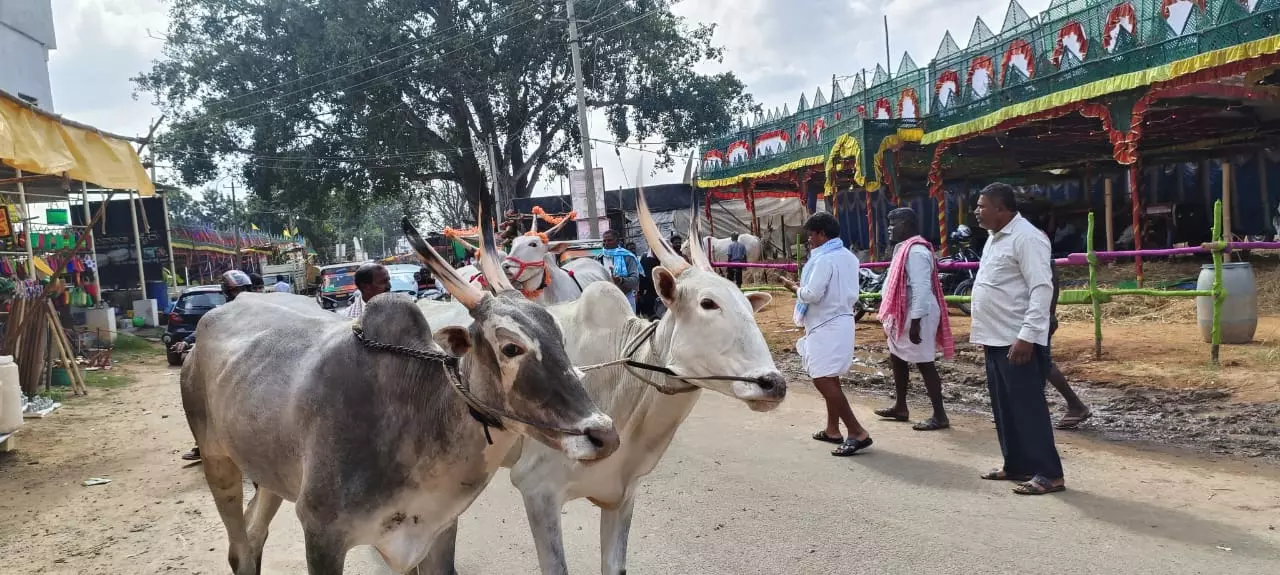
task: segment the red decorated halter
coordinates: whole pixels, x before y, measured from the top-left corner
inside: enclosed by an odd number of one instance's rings
[[[536,299],[550,283],[550,276],[549,272],[546,268],[545,260],[539,260],[531,262],[521,260],[512,256],[506,256],[505,261],[514,263],[519,266],[517,272],[513,274],[517,281],[522,277],[527,269],[534,268],[543,268],[543,280],[541,286],[533,290],[527,290],[521,289],[522,294],[529,299]]]

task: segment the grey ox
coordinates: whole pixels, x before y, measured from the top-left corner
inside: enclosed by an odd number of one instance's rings
[[[656,324],[635,317],[624,294],[609,282],[589,285],[578,300],[548,308],[565,330],[565,348],[577,367],[589,370],[583,379],[590,397],[611,416],[621,435],[621,447],[612,457],[593,465],[584,465],[540,444],[520,440],[503,464],[512,466],[511,479],[522,495],[543,574],[567,574],[561,527],[561,507],[568,501],[585,497],[600,508],[601,571],[606,575],[625,574],[629,530],[640,480],[656,467],[680,426],[695,405],[703,388],[741,400],[754,411],[771,411],[786,397],[786,383],[776,366],[753,315],[772,300],[764,293],[742,293],[735,285],[714,273],[704,252],[694,243],[691,266],[662,239],[640,190],[638,201],[639,217],[645,237],[662,264],[653,270],[655,287],[670,311]],[[452,558],[457,525],[441,534],[431,558],[420,567],[420,573],[454,574]],[[448,313],[439,306],[422,305],[426,309]]]
[[[449,528],[487,485],[505,455],[525,436],[575,462],[604,459],[619,446],[618,436],[610,418],[593,405],[563,347],[563,337],[550,313],[516,293],[491,256],[482,258],[481,269],[500,295],[487,295],[471,286],[426,244],[406,221],[406,232],[418,253],[474,320],[468,328],[446,327],[432,335],[427,321],[411,300],[391,293],[371,299],[357,330],[350,321],[320,309],[308,298],[286,294],[247,294],[205,316],[198,329],[200,343],[182,370],[181,391],[188,422],[203,455],[205,476],[229,537],[229,562],[235,575],[258,575],[270,521],[284,499],[294,501],[304,534],[309,575],[340,575],[349,548],[371,544],[394,571],[404,573],[428,559],[432,541]],[[256,492],[246,511],[243,507],[242,475],[255,481]],[[485,241],[493,255],[491,228]]]

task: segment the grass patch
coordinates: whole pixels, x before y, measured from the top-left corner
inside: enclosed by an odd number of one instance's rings
[[[84,373],[84,377],[86,386],[101,389],[114,389],[124,387],[133,382],[133,378],[124,374],[117,370],[107,371],[99,370],[97,371],[88,371]]]
[[[163,346],[134,335],[121,333],[116,338],[113,351],[113,359],[117,361],[135,362],[149,356],[155,356],[163,353]]]
[[[55,388],[37,395],[44,397],[58,403],[66,403],[67,391],[61,388]]]

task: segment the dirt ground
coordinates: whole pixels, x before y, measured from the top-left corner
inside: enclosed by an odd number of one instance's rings
[[[1134,298],[1104,308],[1102,359],[1094,359],[1093,326],[1086,306],[1060,306],[1061,325],[1054,338],[1054,358],[1080,396],[1093,407],[1094,417],[1081,427],[1086,432],[1112,438],[1134,439],[1187,447],[1202,451],[1248,457],[1266,457],[1280,461],[1280,314],[1260,318],[1255,341],[1248,345],[1222,345],[1219,368],[1210,363],[1210,345],[1202,343],[1192,301]],[[973,411],[990,409],[980,351],[968,343],[970,320],[953,309],[950,319],[958,350],[956,361],[940,363],[948,402]],[[857,324],[858,363],[845,383],[881,397],[892,394],[892,378],[885,353],[885,334],[872,313]],[[792,324],[791,313],[794,300],[789,294],[774,292],[775,302],[760,314],[759,323],[780,363],[801,374],[793,347],[803,331]],[[912,393],[924,394],[916,373]],[[1050,390],[1050,403],[1061,403],[1061,398]]]

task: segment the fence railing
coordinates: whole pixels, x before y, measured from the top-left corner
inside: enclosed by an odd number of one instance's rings
[[[1102,323],[1102,304],[1110,302],[1113,297],[1132,296],[1171,298],[1212,297],[1211,360],[1216,366],[1219,361],[1221,341],[1221,310],[1227,294],[1221,277],[1225,253],[1239,250],[1268,249],[1280,250],[1280,242],[1223,242],[1223,225],[1222,202],[1217,201],[1214,208],[1213,241],[1197,246],[1180,248],[1097,252],[1094,248],[1094,213],[1089,213],[1086,240],[1086,253],[1076,253],[1055,260],[1056,265],[1087,265],[1089,269],[1088,288],[1081,290],[1060,290],[1058,305],[1091,305],[1094,326],[1095,358],[1101,359],[1103,338]],[[1214,272],[1212,288],[1208,290],[1184,290],[1103,288],[1098,286],[1098,269],[1101,262],[1138,257],[1161,257],[1204,253],[1212,254]],[[713,267],[772,269],[795,272],[800,268],[799,263],[755,263],[713,262]],[[939,262],[936,267],[941,271],[978,269],[978,262]],[[971,296],[947,295],[944,299],[949,303],[970,303]],[[783,288],[771,286],[751,286],[743,288],[758,291],[782,291]],[[868,262],[859,267],[888,268],[889,262]],[[863,293],[861,299],[879,299],[879,293]]]

